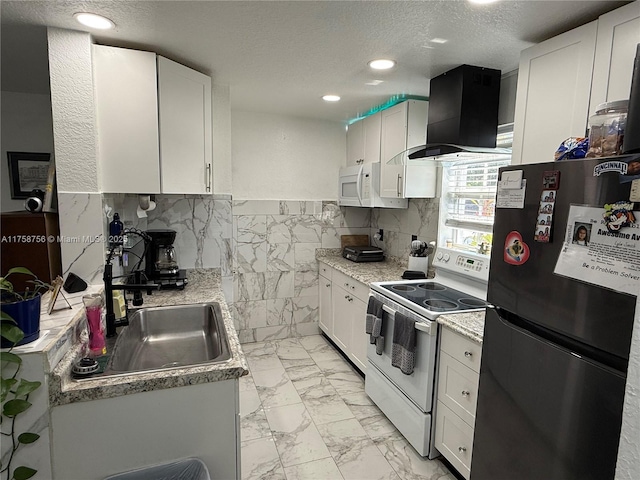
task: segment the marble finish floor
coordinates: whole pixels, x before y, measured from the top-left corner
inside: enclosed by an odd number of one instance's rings
[[[242,436],[241,450],[242,476],[243,480],[383,480],[456,480],[438,459],[431,461],[420,457],[364,392],[364,380],[322,335],[241,345],[249,363],[250,375],[240,379],[240,405]]]

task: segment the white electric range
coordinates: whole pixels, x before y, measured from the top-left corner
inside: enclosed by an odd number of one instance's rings
[[[489,256],[438,247],[434,253],[432,265],[436,268],[435,277],[430,279],[377,282],[370,284],[370,294],[383,303],[383,325],[384,349],[381,355],[377,354],[375,345],[369,344],[367,348],[368,367],[365,382],[365,391],[369,396],[412,445],[420,455],[435,459],[439,454],[433,445],[435,418],[433,411],[436,377],[436,366],[438,339],[437,317],[446,314],[485,310],[489,265]],[[412,374],[406,375],[391,365],[391,355],[395,312],[400,312],[417,323],[415,366]]]

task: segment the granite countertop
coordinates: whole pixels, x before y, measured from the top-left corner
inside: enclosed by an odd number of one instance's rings
[[[481,345],[483,342],[483,336],[485,315],[485,311],[478,311],[474,312],[470,312],[444,315],[438,316],[437,321],[438,323],[460,334]]]
[[[381,262],[363,262],[359,263],[348,260],[342,257],[339,249],[318,249],[316,252],[316,259],[345,274],[362,283],[367,285],[373,282],[400,280],[407,267],[391,259],[387,259]]]
[[[78,402],[117,397],[125,395],[190,385],[208,383],[240,377],[248,374],[248,366],[240,345],[226,301],[221,288],[220,273],[219,269],[206,269],[202,270],[188,270],[187,275],[189,282],[184,290],[168,290],[155,292],[151,295],[144,295],[144,307],[187,304],[217,301],[220,305],[231,351],[231,359],[223,363],[180,368],[173,368],[160,371],[128,375],[100,377],[79,381],[72,380],[70,374],[72,364],[81,356],[82,344],[76,344],[64,357],[50,375],[49,386],[50,405],[55,406]]]

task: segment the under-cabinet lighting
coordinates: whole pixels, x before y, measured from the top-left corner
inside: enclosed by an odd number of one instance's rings
[[[114,28],[115,26],[114,22],[107,18],[96,14],[80,12],[74,14],[74,18],[80,23],[88,27],[98,29],[105,30]]]
[[[325,95],[321,98],[324,100],[328,102],[336,102],[340,100],[341,98],[340,96],[336,95]]]
[[[480,4],[488,4],[496,2],[498,0],[467,0],[471,3]]]

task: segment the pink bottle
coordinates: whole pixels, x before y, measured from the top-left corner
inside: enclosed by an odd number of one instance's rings
[[[85,310],[89,335],[89,345],[90,355],[94,357],[106,354],[105,329],[102,320],[102,298],[101,294],[91,294],[83,296],[83,302],[85,306]]]

